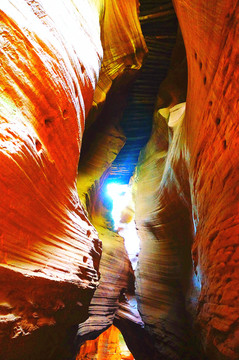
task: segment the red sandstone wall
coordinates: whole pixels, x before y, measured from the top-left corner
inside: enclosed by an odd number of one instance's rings
[[[168,108],[160,109],[155,118],[154,132],[142,156],[136,175],[136,220],[142,248],[139,259],[137,282],[140,309],[148,331],[157,339],[155,348],[159,355],[167,359],[204,358],[197,350],[197,341],[191,337],[194,331],[198,340],[202,340],[202,349],[209,359],[238,359],[239,353],[238,335],[239,327],[239,315],[238,226],[238,98],[237,94],[239,73],[238,66],[239,45],[238,40],[238,30],[239,8],[235,2],[180,1],[174,0],[175,6],[181,27],[187,53],[188,71],[188,89],[185,115],[173,124],[174,120],[170,118],[169,110],[175,103],[176,97],[182,98],[177,88],[170,94],[170,82],[174,80],[170,73],[170,80],[161,87],[158,105],[164,104],[164,95],[167,99],[169,92],[172,102]],[[190,285],[191,259],[192,251],[193,281]],[[190,310],[192,317],[190,322],[186,310]]]
[[[5,359],[59,359],[69,356],[67,345],[70,326],[86,320],[89,302],[98,283],[98,269],[101,247],[96,231],[89,221],[77,195],[75,181],[85,119],[94,97],[94,111],[98,113],[114,80],[127,69],[139,69],[146,50],[136,18],[137,10],[135,1],[124,2],[108,1],[104,10],[100,3],[84,1],[84,9],[70,2],[58,1],[56,7],[49,1],[13,1],[1,0],[0,111],[0,192],[1,196],[0,213],[0,358]],[[210,359],[237,359],[239,351],[238,305],[238,162],[237,158],[238,140],[238,5],[232,1],[186,1],[174,0],[186,47],[189,73],[186,116],[168,130],[168,108],[156,114],[154,134],[137,173],[136,218],[142,242],[137,283],[137,290],[141,312],[150,338],[148,345],[155,360],[162,356],[166,359],[191,359],[191,334],[185,307],[190,287],[190,277],[193,264],[198,284],[194,307],[196,321],[205,351]],[[104,289],[115,282],[116,273],[110,278],[113,256],[112,243],[105,255],[105,271],[101,287],[95,294],[107,301],[109,293]],[[106,319],[107,327],[113,321],[114,313],[117,309],[120,290],[128,280],[124,278],[112,294],[114,311]],[[105,55],[97,90],[93,96],[103,55],[100,39],[100,24],[99,19],[103,20],[103,9],[105,14],[101,38]],[[85,193],[103,171],[91,169],[89,182],[80,192]],[[172,94],[170,107],[184,97],[177,89]],[[113,268],[122,269],[123,277],[128,277],[122,256]],[[103,315],[112,307],[111,303],[101,310]],[[91,305],[99,310],[96,296]],[[97,332],[106,326],[96,322]],[[194,221],[195,237],[192,230],[191,213]],[[191,265],[191,242],[193,261]]]
[[[105,75],[109,82],[130,65],[139,68],[145,51],[138,22],[133,20],[137,13],[136,1],[129,1],[125,7],[119,2],[104,2],[89,1],[79,2],[64,1],[50,2],[46,0],[33,1],[18,0],[14,1],[2,0],[0,9],[1,41],[0,70],[1,95],[0,102],[0,162],[1,166],[0,183],[1,204],[0,209],[0,344],[0,357],[4,359],[47,359],[64,358],[69,355],[67,346],[70,326],[86,320],[89,302],[98,284],[99,276],[98,270],[101,251],[101,242],[96,231],[89,221],[79,200],[76,188],[76,176],[85,120],[91,106],[103,56],[102,42],[105,49]],[[125,28],[131,21],[130,32]],[[118,41],[118,33],[124,37]],[[115,19],[110,15],[114,9]],[[122,16],[123,21],[114,22]],[[112,56],[118,58],[113,64]]]
[[[0,216],[1,250],[0,281],[0,309],[1,323],[0,349],[1,358],[8,359],[31,356],[35,359],[51,356],[57,346],[46,341],[49,336],[60,341],[66,336],[66,328],[85,319],[90,298],[98,283],[98,268],[101,246],[97,233],[88,220],[78,198],[75,182],[85,116],[90,108],[99,71],[102,54],[100,39],[100,28],[97,9],[89,2],[84,3],[84,10],[88,15],[87,21],[83,21],[81,14],[73,3],[58,2],[56,9],[50,2],[18,1],[2,1],[1,6],[1,46],[0,67],[1,91],[0,114],[0,161],[1,165],[0,184],[1,201]],[[61,335],[51,330],[55,325],[62,328]],[[33,333],[35,334],[30,342],[29,335]],[[87,44],[83,53],[82,44]]]
[[[104,360],[134,360],[132,355],[127,348],[122,338],[122,336],[117,328],[112,326],[98,337],[98,338],[94,340],[88,341],[81,347],[80,352],[77,357],[77,360],[91,359]]]
[[[239,70],[238,63],[239,49],[238,34],[239,9],[237,1],[218,1],[213,2],[199,1],[175,1],[175,6],[180,23],[186,47],[189,73],[186,118],[186,133],[191,194],[194,224],[196,233],[192,251],[195,269],[202,287],[199,299],[197,320],[202,329],[204,345],[211,359],[237,359],[239,355],[239,298],[238,294],[239,288],[238,247],[239,243],[238,210],[238,192],[239,188],[238,175],[239,166],[238,157],[238,142],[239,138],[238,123],[239,115],[238,96]]]

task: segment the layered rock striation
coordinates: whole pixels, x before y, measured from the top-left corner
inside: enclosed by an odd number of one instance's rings
[[[85,2],[84,9],[88,15],[87,21],[83,20],[81,11],[72,3],[58,2],[57,8],[48,2],[20,1],[2,1],[1,6],[1,139],[0,159],[1,163],[1,208],[0,212],[1,246],[1,359],[38,358],[50,358],[60,354],[57,343],[67,336],[67,328],[86,318],[88,303],[98,283],[99,276],[97,264],[101,254],[101,244],[96,231],[87,218],[78,198],[75,182],[85,116],[90,107],[99,71],[102,53],[98,10],[93,3]],[[85,44],[86,52],[81,51],[82,44]],[[66,357],[67,345],[63,352]],[[51,344],[46,340],[52,338]],[[76,33],[79,41],[75,41]]]
[[[238,76],[236,62],[238,55],[238,4],[218,2],[213,4],[197,1],[189,2],[174,1],[186,48],[188,67],[188,89],[185,115],[179,116],[182,106],[172,107],[183,100],[183,87],[179,87],[180,72],[170,71],[168,78],[161,86],[154,121],[154,129],[152,137],[141,156],[135,179],[136,207],[136,222],[141,243],[138,271],[136,278],[140,312],[145,323],[147,332],[157,339],[155,346],[155,358],[162,356],[167,359],[205,358],[216,359],[238,359],[238,263],[237,256],[238,242],[237,219],[238,199],[238,164],[236,153],[238,135],[237,126],[238,103],[235,90],[238,85]]]
[[[128,67],[139,68],[145,49],[138,22],[136,2],[131,0],[125,8],[120,2],[83,1],[83,3],[67,1],[50,2],[46,1],[5,1],[1,2],[1,53],[0,150],[1,173],[0,177],[1,195],[0,220],[1,252],[0,278],[1,284],[0,297],[1,359],[64,359],[71,356],[70,339],[74,326],[87,318],[89,302],[99,282],[99,264],[102,248],[98,235],[80,202],[76,188],[77,169],[86,117],[91,107],[102,61],[104,48],[104,76],[109,83]],[[126,29],[131,22],[130,32]],[[117,34],[123,37],[117,41]],[[105,87],[101,93],[108,92]]]
[[[188,69],[189,73],[186,115],[185,122],[187,155],[186,159],[189,172],[190,191],[192,202],[192,213],[195,230],[195,235],[192,251],[194,266],[201,288],[197,311],[197,321],[202,331],[203,344],[210,358],[217,359],[237,359],[239,351],[238,336],[239,327],[238,314],[239,300],[238,295],[239,283],[238,272],[238,161],[237,155],[238,143],[238,102],[237,95],[239,71],[238,66],[239,45],[238,40],[238,29],[239,10],[238,3],[217,1],[213,4],[199,1],[187,2],[175,1],[175,6],[184,38],[187,54]]]
[[[110,358],[108,343],[113,341],[115,358],[120,357],[115,336],[119,332],[109,330],[91,345],[90,355],[88,345],[82,345],[86,340],[95,338],[114,324],[120,329],[135,359],[194,360],[236,360],[239,354],[238,299],[238,162],[237,158],[238,134],[238,31],[239,9],[237,2],[218,0],[214,3],[196,0],[175,0],[174,4],[186,49],[185,57],[183,41],[179,32],[168,75],[161,85],[154,81],[147,83],[145,74],[136,81],[135,96],[130,95],[133,106],[132,115],[127,104],[127,94],[147,52],[138,17],[138,1],[109,0],[61,1],[33,0],[2,0],[0,10],[1,33],[0,80],[0,195],[0,360],[67,360],[88,356]],[[121,236],[112,230],[109,212],[102,195],[107,178],[118,172],[116,157],[139,124],[149,121],[148,110],[152,108],[152,95],[159,84],[151,138],[141,154],[132,180],[136,227],[141,244],[137,269],[134,274]],[[163,71],[175,38],[175,16],[170,2],[142,1],[141,20],[151,52],[146,68],[155,67],[160,45],[164,48],[157,75]],[[124,112],[123,119],[133,119],[127,135],[121,130],[120,120]],[[129,175],[130,161],[127,153],[127,165],[122,167],[121,179]],[[156,32],[160,27],[173,32],[169,35]],[[135,135],[139,142],[146,137],[139,132]],[[152,92],[144,96],[143,91],[151,87]]]

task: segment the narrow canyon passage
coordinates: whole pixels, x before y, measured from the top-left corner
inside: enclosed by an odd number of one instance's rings
[[[238,178],[239,110],[239,5],[238,1],[174,0],[1,0],[0,9],[0,322],[0,360],[239,360],[239,223],[238,218],[239,184]]]

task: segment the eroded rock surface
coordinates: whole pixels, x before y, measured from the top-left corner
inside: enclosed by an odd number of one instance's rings
[[[1,3],[1,82],[0,119],[1,205],[0,212],[1,260],[0,321],[1,333],[0,359],[45,359],[66,358],[70,356],[68,345],[72,326],[86,320],[88,304],[99,281],[99,262],[101,254],[101,242],[95,229],[91,224],[79,200],[76,188],[76,177],[85,119],[90,109],[103,57],[103,43],[105,76],[109,83],[131,65],[139,69],[145,51],[138,21],[134,19],[137,14],[136,2],[131,0],[125,8],[117,1],[96,2],[92,0],[82,2],[60,1],[54,3],[47,1],[3,1]],[[130,21],[133,25],[128,33],[127,27]],[[118,33],[123,37],[118,40]],[[119,21],[120,15],[124,21]]]
[[[122,336],[117,328],[112,326],[103,333],[95,340],[88,341],[81,347],[80,352],[77,357],[77,360],[91,359],[104,360],[134,360],[132,355],[127,348],[122,338]]]
[[[1,134],[1,148],[0,152],[1,172],[0,178],[1,194],[0,226],[1,230],[1,359],[38,358],[52,358],[58,342],[66,336],[66,328],[85,319],[89,302],[98,282],[98,269],[92,260],[100,257],[101,247],[97,233],[87,218],[78,198],[75,182],[85,115],[89,111],[99,71],[102,54],[100,35],[99,15],[95,5],[86,1],[84,5],[89,18],[85,22],[76,5],[58,2],[57,9],[49,2],[3,1],[1,7],[1,116],[0,124]],[[42,349],[43,343],[50,335],[53,343]],[[58,334],[53,327],[62,324],[62,333]],[[81,51],[82,42],[88,43],[86,52]],[[76,43],[74,35],[76,31],[80,40]]]
[[[171,99],[169,108],[161,109],[156,117],[153,135],[142,156],[136,176],[136,220],[142,248],[140,254],[137,278],[137,289],[141,314],[146,326],[147,331],[157,338],[156,351],[167,359],[204,358],[200,351],[200,346],[209,359],[238,359],[238,345],[238,262],[237,258],[238,240],[238,162],[235,150],[238,144],[238,104],[235,90],[238,86],[238,69],[236,65],[238,54],[238,5],[220,2],[213,4],[197,1],[188,2],[174,1],[186,48],[189,74],[186,113],[181,119],[173,118],[169,111],[178,99],[182,100],[182,90],[180,96],[180,88],[168,88],[169,82],[162,83],[158,105],[159,109]],[[185,342],[185,338],[189,339],[188,330],[191,326],[201,344],[195,355]],[[192,250],[193,279],[190,283],[191,261]],[[197,345],[192,338],[191,343],[196,350]],[[168,78],[173,79],[171,71]]]
[[[207,2],[191,1],[175,1],[175,5],[182,31],[186,47],[189,73],[186,118],[185,123],[188,155],[187,160],[189,171],[190,186],[195,233],[195,238],[192,250],[194,265],[201,288],[198,309],[197,320],[202,330],[204,346],[210,357],[214,359],[237,359],[239,355],[238,333],[239,327],[238,317],[239,303],[238,291],[239,287],[238,254],[239,237],[238,228],[238,134],[238,99],[237,95],[239,71],[238,66],[239,45],[238,40],[238,29],[239,10],[238,3],[231,1],[217,1],[213,4]]]
[[[186,99],[187,72],[182,40],[177,42],[169,73],[159,90],[151,139],[141,154],[134,178],[135,219],[141,247],[136,275],[137,310],[134,289],[134,275],[121,237],[110,230],[109,213],[97,202],[101,187],[110,172],[117,173],[117,164],[109,168],[127,140],[118,123],[125,108],[128,88],[140,67],[147,51],[138,20],[138,1],[94,1],[1,0],[0,113],[0,194],[0,360],[48,360],[73,359],[85,340],[96,337],[114,323],[122,332],[135,359],[194,360],[235,360],[239,357],[238,298],[239,281],[238,274],[238,125],[238,38],[239,8],[237,2],[219,0],[213,3],[199,0],[174,1],[187,52],[188,72],[188,91]],[[171,3],[157,5],[152,14],[147,13],[157,2],[144,2],[142,19],[149,46],[158,48],[161,41],[167,57],[175,35],[157,35],[157,20],[151,29],[150,20],[161,19],[163,28],[167,28],[167,18],[174,19]],[[151,93],[144,97],[144,82],[139,79],[140,88],[133,101],[143,106],[134,113],[134,120],[147,121],[141,109],[152,105]],[[104,359],[110,354],[107,349],[108,335],[102,337],[101,354]],[[86,119],[87,134],[81,159],[78,165]],[[155,55],[148,63],[155,67]],[[85,355],[83,346],[78,357]],[[96,345],[91,355],[96,356]],[[79,201],[77,189],[84,206]],[[170,45],[164,44],[168,37]]]

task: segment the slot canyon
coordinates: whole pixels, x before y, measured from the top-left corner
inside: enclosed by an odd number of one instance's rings
[[[0,360],[239,360],[239,59],[239,2],[234,0],[88,0],[1,0],[0,9],[0,285]]]

